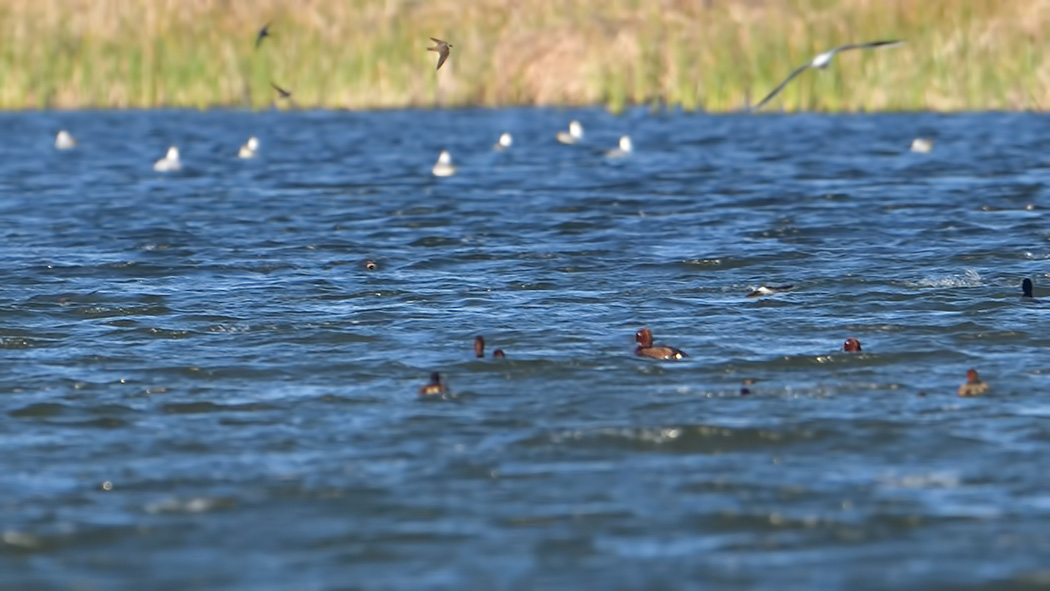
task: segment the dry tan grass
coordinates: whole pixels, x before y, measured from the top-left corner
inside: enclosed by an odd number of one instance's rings
[[[909,44],[889,50],[843,54],[828,71],[807,73],[781,95],[771,108],[831,110],[875,109],[1024,109],[1050,105],[1049,0],[295,0],[0,0],[0,30],[7,32],[0,58],[0,108],[268,105],[273,101],[270,79],[291,88],[299,105],[356,108],[383,108],[432,105],[603,104],[614,107],[654,101],[712,110],[736,109],[765,92],[790,70],[826,48],[850,41],[903,37]],[[447,66],[434,73],[435,54],[424,51],[430,36],[445,38],[456,46]],[[252,44],[257,28],[273,19],[273,35],[258,52]]]

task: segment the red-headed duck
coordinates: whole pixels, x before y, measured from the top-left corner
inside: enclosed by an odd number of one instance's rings
[[[440,396],[447,395],[449,391],[446,385],[441,382],[441,375],[437,372],[433,372],[430,377],[430,382],[419,389],[419,396],[421,397]]]
[[[972,368],[967,371],[967,382],[961,385],[958,389],[958,396],[965,397],[981,396],[989,392],[990,386],[985,382],[981,381],[976,370]]]
[[[793,289],[793,285],[785,285],[781,286],[759,286],[745,296],[748,298],[756,298],[781,292]]]
[[[474,343],[474,351],[477,358],[484,358],[484,352],[485,342],[483,336],[476,336]],[[505,358],[505,354],[502,349],[498,349],[492,352],[492,358]]]
[[[862,348],[861,343],[856,338],[850,337],[844,343],[843,347],[843,351],[848,352],[861,352]]]
[[[636,355],[651,358],[665,360],[679,360],[687,356],[684,352],[675,348],[667,346],[654,346],[652,332],[647,328],[642,328],[635,334],[635,340],[639,344],[635,351]]]

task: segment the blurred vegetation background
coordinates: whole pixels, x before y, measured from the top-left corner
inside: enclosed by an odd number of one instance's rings
[[[767,108],[791,110],[901,110],[1042,109],[1050,103],[1050,0],[0,0],[0,105],[1,109],[271,106],[276,98],[271,81],[294,92],[295,106],[357,109],[446,106],[561,105],[604,105],[615,111],[631,104],[669,105],[714,111],[737,110],[755,102],[795,68],[822,51],[843,43],[904,38],[906,46],[841,54],[827,70],[806,72]],[[436,54],[425,50],[432,35],[455,45],[449,62],[435,73]],[[256,51],[255,34],[269,20],[272,34]]]

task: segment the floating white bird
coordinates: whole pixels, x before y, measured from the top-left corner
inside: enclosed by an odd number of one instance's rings
[[[238,158],[247,159],[254,158],[257,154],[259,143],[258,139],[254,136],[248,138],[247,142],[240,147],[238,154]]]
[[[153,169],[158,172],[169,172],[181,170],[181,163],[179,157],[179,149],[175,146],[170,146],[165,157],[158,160],[154,164]]]
[[[756,298],[777,293],[792,290],[794,285],[770,286],[763,285],[756,288],[745,296],[748,298]]]
[[[620,138],[618,147],[605,153],[606,156],[612,158],[621,158],[630,155],[633,151],[633,145],[630,137],[625,135]]]
[[[582,141],[584,133],[582,125],[576,120],[570,122],[568,132],[564,131],[559,131],[556,136],[557,140],[561,143],[566,144],[575,144]]]
[[[452,163],[452,159],[450,154],[447,150],[443,150],[440,154],[438,159],[432,169],[432,175],[440,177],[446,177],[454,175],[456,171],[456,167]]]
[[[910,147],[910,151],[918,153],[928,153],[932,151],[934,142],[931,138],[920,137],[914,139]]]
[[[513,143],[513,139],[511,134],[507,132],[503,132],[499,138],[498,143],[493,146],[493,149],[499,151],[505,150],[511,147]]]
[[[791,74],[756,105],[751,109],[755,111],[759,110],[767,103],[775,97],[786,85],[802,72],[809,68],[824,69],[829,65],[833,57],[839,52],[855,49],[867,49],[888,46],[894,46],[904,43],[904,41],[896,40],[887,40],[856,44],[849,44],[841,46],[820,54],[815,57],[809,62],[795,69]]]
[[[64,130],[60,130],[57,135],[54,144],[56,149],[61,150],[68,150],[74,148],[76,145],[76,141],[68,131]]]

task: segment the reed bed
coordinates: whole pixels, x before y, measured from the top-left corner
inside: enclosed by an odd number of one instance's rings
[[[0,109],[242,106],[258,108],[274,104],[271,80],[294,91],[294,106],[356,109],[449,106],[560,105],[605,105],[614,110],[637,103],[716,111],[737,110],[758,100],[790,71],[824,49],[848,42],[900,38],[908,44],[890,49],[841,54],[827,71],[806,72],[769,107],[788,110],[899,110],[1042,109],[1050,99],[1050,0],[295,0],[0,0],[0,29],[6,33],[0,56]],[[435,53],[424,51],[432,35],[452,42],[453,54],[441,71],[434,72]],[[253,35],[268,20],[273,35],[256,51]]]

